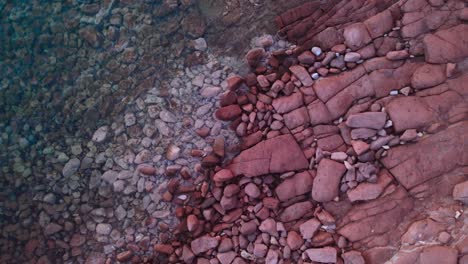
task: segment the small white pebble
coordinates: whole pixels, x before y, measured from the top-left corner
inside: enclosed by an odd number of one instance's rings
[[[390,90],[390,95],[393,96],[398,95],[399,92],[396,90],[392,90],[391,92]]]
[[[320,77],[318,73],[317,74],[316,72],[312,74],[312,78],[315,80],[316,80]]]
[[[423,135],[423,133],[422,132],[418,132],[417,135],[418,137],[422,137]]]
[[[335,57],[339,57],[340,55],[340,53],[336,52],[335,55]]]
[[[179,195],[178,198],[182,200],[186,200],[187,199],[187,195]]]
[[[316,56],[320,56],[322,53],[322,52],[321,48],[317,47],[313,47],[311,50],[313,54],[314,53]]]
[[[360,64],[361,64],[365,61],[362,59],[359,60],[355,63]]]
[[[393,126],[393,124],[392,120],[387,120],[386,125],[385,123],[385,128],[388,128]]]
[[[456,220],[457,219],[461,216],[461,213],[458,211],[456,211],[455,216]]]
[[[386,145],[382,146],[382,148],[386,150],[390,149],[390,146]]]
[[[391,29],[394,31],[400,30],[400,27],[395,27]]]
[[[408,56],[411,58],[412,58],[416,57],[413,55]]]

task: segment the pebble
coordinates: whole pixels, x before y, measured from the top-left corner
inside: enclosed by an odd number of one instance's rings
[[[165,122],[170,123],[176,123],[177,121],[177,117],[172,113],[168,111],[164,110],[162,110],[159,115],[160,119]]]
[[[63,176],[67,178],[70,177],[75,174],[78,170],[81,164],[81,162],[79,159],[75,158],[73,158],[68,161],[63,168],[62,171]]]
[[[322,51],[320,47],[313,47],[311,50],[314,55],[318,57],[319,56],[322,54]]]
[[[110,234],[112,230],[112,226],[110,224],[102,223],[98,223],[96,227],[96,232],[101,235],[108,235]]]

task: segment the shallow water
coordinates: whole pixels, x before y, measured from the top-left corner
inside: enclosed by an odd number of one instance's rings
[[[189,170],[196,181],[196,160],[189,155],[191,149],[210,150],[209,144],[216,135],[224,135],[233,146],[237,139],[223,124],[214,120],[212,114],[216,106],[216,89],[205,89],[206,97],[199,91],[210,86],[224,88],[223,79],[230,74],[244,70],[242,58],[253,37],[266,33],[275,34],[274,16],[284,9],[302,1],[283,3],[243,1],[137,1],[9,1],[1,0],[0,5],[0,80],[0,230],[0,263],[17,263],[32,259],[60,263],[82,263],[92,253],[98,258],[105,254],[112,255],[127,243],[138,243],[142,252],[147,252],[148,244],[166,238],[157,231],[156,226],[175,224],[171,207],[160,202],[168,182],[163,176],[167,165]],[[144,178],[134,172],[141,164],[153,164],[158,170],[155,176]],[[110,131],[103,142],[92,140],[96,130],[103,127]],[[167,160],[167,148],[177,144],[180,154],[173,160]],[[211,133],[204,139],[197,136],[206,127]],[[206,48],[201,39],[194,48],[194,40],[201,38],[207,42]],[[126,178],[126,170],[134,174]]]

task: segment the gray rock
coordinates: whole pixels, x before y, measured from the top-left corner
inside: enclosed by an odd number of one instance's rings
[[[160,112],[159,116],[162,121],[169,123],[173,123],[177,122],[177,117],[172,113],[168,111],[164,110]]]
[[[134,114],[132,113],[127,113],[126,115],[125,113],[124,120],[125,126],[127,126],[128,127],[133,125],[136,124],[136,118]]]
[[[102,223],[98,223],[96,227],[96,232],[101,235],[108,235],[110,234],[112,230],[112,226],[110,224]]]
[[[63,227],[55,223],[51,223],[47,225],[44,230],[44,235],[47,236],[54,234],[62,230],[63,228]]]
[[[43,202],[45,202],[51,204],[55,204],[56,200],[56,198],[55,194],[51,193],[46,194],[43,198]]]
[[[107,137],[109,129],[109,127],[107,126],[103,126],[99,128],[95,131],[95,132],[92,137],[92,141],[99,143],[103,142]]]
[[[77,172],[79,168],[81,163],[79,159],[75,158],[73,158],[66,163],[62,170],[62,173],[64,177],[69,177],[73,175]]]
[[[108,171],[106,171],[101,177],[101,179],[105,181],[110,184],[114,184],[118,176],[118,172],[110,170]]]
[[[127,213],[125,209],[124,209],[122,205],[119,205],[115,211],[115,215],[118,220],[120,221],[124,219],[126,217]]]

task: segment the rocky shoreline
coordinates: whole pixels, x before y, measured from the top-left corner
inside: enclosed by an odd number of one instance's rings
[[[275,19],[281,35],[297,45],[292,45],[277,36],[264,35],[254,39],[245,57],[246,67],[235,58],[209,53],[202,33],[192,37],[191,48],[206,58],[197,65],[177,68],[163,85],[145,88],[128,98],[110,123],[96,128],[85,142],[66,137],[64,146],[55,146],[19,155],[16,147],[10,147],[12,167],[2,164],[3,186],[16,186],[16,193],[2,189],[0,206],[3,219],[0,262],[11,263],[205,263],[462,263],[467,262],[468,238],[466,207],[468,194],[466,143],[468,108],[467,100],[468,10],[464,1],[409,0],[405,1],[332,1],[326,4],[313,1],[288,10]],[[42,155],[48,168],[38,171],[43,163],[26,164],[24,159]],[[10,139],[7,130],[0,145],[12,140],[27,147],[29,138]],[[21,129],[41,132],[40,125]],[[196,33],[199,28],[185,29]],[[34,191],[27,193],[26,184]]]

